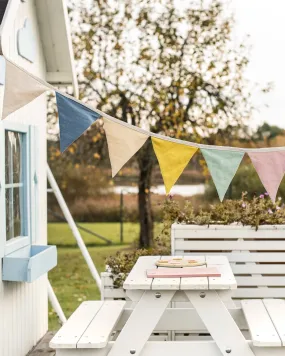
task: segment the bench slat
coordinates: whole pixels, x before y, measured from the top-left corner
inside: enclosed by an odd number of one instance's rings
[[[124,309],[126,301],[106,301],[102,306],[81,337],[77,344],[77,348],[104,348],[108,344],[109,338],[114,328]]]
[[[284,300],[276,299],[264,299],[263,302],[277,331],[282,342],[282,346],[285,346],[285,302]]]
[[[53,338],[50,343],[50,348],[76,348],[77,343],[94,317],[98,312],[102,306],[104,302],[100,301],[87,301],[89,302],[84,302],[80,305],[56,334]]]
[[[245,300],[240,302],[241,303],[244,314],[248,324],[252,339],[253,345],[260,347],[271,347],[282,346],[281,341],[275,328],[263,303],[262,300]]]

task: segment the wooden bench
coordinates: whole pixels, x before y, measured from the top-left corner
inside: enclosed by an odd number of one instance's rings
[[[244,312],[245,318],[248,324],[251,337],[254,346],[261,347],[276,347],[285,346],[285,301],[278,299],[267,299],[261,300],[258,299],[254,300],[245,300],[241,301],[242,308]],[[285,348],[284,353],[285,355]]]
[[[81,304],[56,334],[50,342],[50,347],[59,350],[58,355],[62,349],[88,349],[93,348],[98,349],[106,347],[112,335],[114,328],[124,309],[125,301],[88,301]]]

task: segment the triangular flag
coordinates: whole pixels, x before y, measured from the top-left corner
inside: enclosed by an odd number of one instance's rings
[[[9,115],[32,101],[43,93],[48,90],[48,87],[42,84],[35,79],[23,70],[19,68],[12,63],[6,60],[6,66],[4,96],[3,106],[2,119],[4,119]]]
[[[56,93],[56,97],[58,109],[60,132],[60,148],[61,152],[65,151],[68,147],[88,129],[100,116],[98,113],[81,104],[76,101],[69,98],[57,92]]]
[[[104,118],[104,127],[107,139],[109,154],[112,170],[112,176],[113,178],[124,165],[143,145],[146,141],[148,139],[149,135],[140,132]]]
[[[284,175],[285,171],[285,151],[276,151],[266,152],[247,152],[259,176],[262,183],[269,195],[272,201],[275,202],[278,189]]]
[[[190,146],[172,142],[165,140],[152,137],[152,141],[154,150],[158,160],[166,191],[166,194],[169,194],[169,192],[180,176],[190,160],[196,152],[198,148]]]
[[[205,159],[210,172],[218,193],[220,200],[222,201],[233,178],[241,162],[245,152],[236,151],[213,149],[201,149],[203,155]]]

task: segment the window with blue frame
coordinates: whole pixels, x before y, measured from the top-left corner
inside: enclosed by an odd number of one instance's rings
[[[0,250],[2,261],[2,281],[17,282],[32,282],[57,265],[57,257],[56,246],[36,245],[38,232],[37,214],[39,206],[38,192],[37,163],[38,158],[36,141],[38,136],[36,126],[24,125],[12,122],[8,120],[2,120],[0,124],[0,219],[1,232],[0,241]]]
[[[6,219],[6,241],[22,236],[26,236],[28,234],[27,227],[27,183],[25,157],[26,157],[26,134],[9,130],[5,130],[5,197]]]
[[[31,223],[32,225],[30,208],[35,204],[31,204],[30,183],[31,171],[31,160],[32,160],[30,148],[30,126],[7,122],[3,124],[3,131],[4,149],[5,155],[4,159],[5,171],[4,182],[5,191],[4,195],[5,203],[3,206],[5,210],[5,220],[4,218],[6,237],[5,254],[8,254],[31,243]]]

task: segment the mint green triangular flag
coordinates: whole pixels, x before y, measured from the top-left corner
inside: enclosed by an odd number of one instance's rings
[[[236,151],[231,151],[215,149],[200,149],[205,159],[210,172],[218,193],[220,200],[222,201],[233,178],[239,166],[244,155],[244,152]]]

